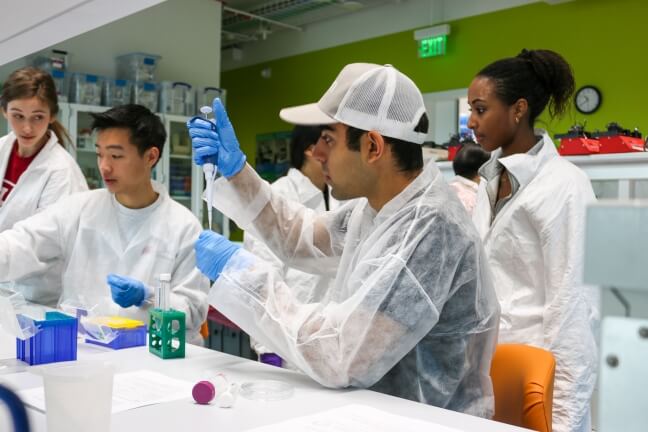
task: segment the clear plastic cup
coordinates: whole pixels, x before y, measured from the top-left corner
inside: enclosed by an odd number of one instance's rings
[[[47,428],[48,432],[82,432],[91,430],[95,432],[110,432],[114,367],[107,363],[96,362],[43,368],[40,372],[43,376],[45,397]]]

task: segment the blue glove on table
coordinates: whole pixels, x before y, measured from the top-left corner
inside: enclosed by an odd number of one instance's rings
[[[141,306],[145,299],[148,290],[142,282],[132,278],[111,273],[107,277],[107,283],[109,284],[113,301],[122,307],[127,308],[133,306]]]
[[[221,235],[209,230],[203,230],[195,244],[196,260],[196,265],[198,269],[212,281],[216,280],[229,260],[240,248],[240,246],[231,242]]]
[[[187,125],[192,142],[194,162],[198,165],[202,165],[207,162],[215,163],[219,170],[225,177],[229,178],[237,174],[244,166],[247,157],[241,150],[234,130],[226,112],[219,98],[215,98],[213,102],[213,110],[215,123],[204,118],[197,116],[188,121]]]

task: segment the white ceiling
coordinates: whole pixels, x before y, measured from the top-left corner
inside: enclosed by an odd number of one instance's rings
[[[358,0],[367,3],[366,7],[351,11],[345,11],[337,16],[312,20],[308,17],[290,17],[292,24],[300,24],[301,31],[289,30],[276,27],[264,38],[258,33],[259,23],[249,24],[249,29],[239,29],[241,33],[258,29],[253,41],[240,41],[225,32],[234,31],[233,24],[223,24],[221,68],[225,71],[260,63],[360,41],[409,30],[426,27],[450,21],[542,1],[551,2],[562,0],[374,0]],[[226,5],[238,5],[242,8],[247,4],[257,6],[264,3],[258,3],[253,0],[234,0]],[[323,8],[318,14],[322,18],[326,12]],[[358,58],[362,59],[362,53],[358,53]],[[304,20],[302,25],[298,19]],[[302,0],[312,2],[315,0]]]
[[[59,0],[53,1],[31,0],[0,0],[0,59],[0,66],[53,45],[60,42],[162,2],[166,0],[134,0],[124,1],[102,0]]]
[[[274,33],[284,31],[303,31],[311,24],[333,19],[390,3],[399,3],[403,0],[260,0],[232,0],[222,3],[225,7],[223,13],[223,29],[224,36],[222,42],[224,48],[263,40]],[[258,17],[258,19],[227,10],[231,8],[247,12]]]

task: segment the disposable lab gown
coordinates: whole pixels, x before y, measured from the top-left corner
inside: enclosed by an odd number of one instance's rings
[[[221,178],[215,183],[214,204],[242,227],[260,237],[287,263],[315,273],[338,276],[324,301],[308,303],[299,302],[273,267],[244,250],[238,251],[229,261],[210,292],[210,303],[255,338],[325,386],[369,388],[397,396],[483,417],[490,417],[493,412],[492,388],[489,373],[499,317],[499,308],[478,236],[462,205],[449,189],[435,165],[431,164],[406,188],[376,213],[365,199],[358,199],[322,216],[277,194],[248,166],[230,181]]]
[[[51,205],[67,195],[88,190],[86,181],[79,167],[74,159],[59,143],[55,134],[51,132],[51,137],[20,178],[4,203],[0,203],[0,232],[11,228],[14,224],[31,216]],[[23,279],[19,282],[21,290],[28,300],[38,300],[43,303],[52,306],[56,304],[61,287],[61,281],[60,274],[62,270],[59,262],[59,271],[53,271]],[[0,139],[0,182],[4,178],[11,152],[17,136],[11,132]]]
[[[333,277],[305,272],[290,267],[272,252],[270,248],[261,240],[246,232],[244,238],[244,248],[275,267],[286,283],[292,289],[297,300],[302,302],[319,301],[325,295],[334,279]],[[318,213],[324,213],[326,209],[323,193],[305,175],[295,168],[291,168],[288,173],[271,184],[272,190],[292,201],[298,202]],[[336,199],[329,195],[329,210],[336,210],[340,204]]]
[[[24,276],[36,271],[46,271],[51,260],[61,256],[64,260],[63,285],[60,302],[75,303],[90,307],[96,305],[112,308],[102,312],[148,321],[148,310],[154,300],[150,297],[142,307],[122,308],[112,302],[110,289],[105,279],[110,272],[138,279],[150,287],[155,287],[160,273],[172,274],[170,301],[173,308],[186,313],[187,339],[199,341],[198,331],[207,314],[207,295],[209,282],[195,267],[194,244],[201,230],[199,222],[189,210],[169,198],[163,187],[154,183],[161,201],[132,239],[126,244],[122,243],[117,213],[118,209],[114,196],[107,189],[102,189],[76,194],[63,199],[44,211],[15,225],[13,229],[0,233],[0,280],[10,280]]]
[[[491,157],[499,160],[520,184],[520,189],[493,219],[487,188],[497,189],[499,177],[480,183],[477,202],[473,218],[482,237],[489,260],[502,312],[499,339],[499,343],[524,343],[547,349],[553,353],[557,361],[553,400],[553,431],[590,431],[590,400],[595,382],[597,365],[597,349],[595,336],[599,312],[599,294],[594,288],[583,286],[582,279],[586,204],[595,200],[590,182],[583,172],[558,154],[550,138],[545,134],[540,151],[535,155],[523,153],[501,158],[501,150],[495,151]]]
[[[291,288],[294,295],[298,301],[303,302],[320,301],[328,291],[334,279],[333,277],[309,273],[289,267],[279,258],[271,250],[263,241],[246,232],[244,236],[244,248],[274,267],[284,280],[287,286]],[[290,168],[287,174],[271,184],[271,188],[279,194],[290,200],[296,201],[321,214],[326,211],[326,206],[323,193],[298,169]],[[266,347],[252,339],[252,347],[259,355],[270,352]],[[334,209],[339,206],[339,202],[329,195],[329,208]],[[293,367],[284,361],[284,367]]]

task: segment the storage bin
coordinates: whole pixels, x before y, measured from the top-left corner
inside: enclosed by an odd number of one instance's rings
[[[104,82],[102,98],[102,102],[104,106],[111,106],[111,107],[130,103],[132,98],[132,90],[133,84],[130,80],[120,79],[109,79]]]
[[[216,87],[201,87],[196,90],[196,112],[198,112],[201,106],[207,106],[211,107],[213,102],[214,98],[219,97],[225,106],[226,93],[225,89],[223,89]]]
[[[56,70],[64,71],[67,70],[67,57],[68,55],[67,51],[62,50],[52,49],[52,50],[40,53],[32,60],[32,65],[37,68],[51,73]]]
[[[59,103],[60,102],[68,102],[68,95],[66,79],[66,73],[62,70],[52,70],[50,73],[52,77],[55,84]]]
[[[31,365],[50,363],[55,362],[76,360],[77,356],[77,341],[78,319],[59,312],[54,311],[52,312],[46,312],[44,320],[35,320],[34,324],[40,331],[33,336],[25,340],[20,339],[16,339],[16,344],[17,358]]]
[[[152,82],[139,82],[135,84],[133,90],[132,102],[136,104],[142,105],[146,107],[153,112],[158,112],[158,88],[156,83]]]
[[[161,113],[192,116],[196,111],[194,105],[195,102],[192,91],[192,87],[190,84],[183,82],[164,81],[160,83],[160,97],[159,108]]]
[[[70,89],[69,98],[70,102],[89,105],[101,105],[101,94],[103,78],[96,75],[77,73],[72,73],[70,77]]]
[[[135,81],[155,81],[155,73],[157,64],[161,57],[157,55],[136,52],[119,56],[116,58],[117,70],[117,78]]]

